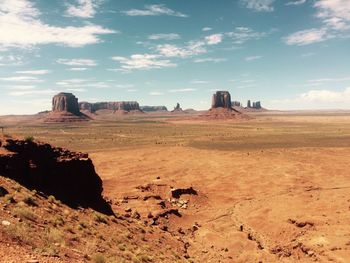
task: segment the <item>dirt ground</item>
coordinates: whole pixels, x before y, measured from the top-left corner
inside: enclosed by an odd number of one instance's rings
[[[123,211],[128,208],[135,209],[145,218],[158,209],[157,196],[174,203],[170,194],[173,189],[194,189],[192,193],[186,191],[176,200],[179,214],[172,214],[160,225],[175,238],[182,238],[188,242],[188,254],[198,262],[350,262],[350,256],[350,161],[350,113],[326,113],[321,114],[304,113],[286,114],[254,114],[250,120],[238,122],[232,121],[217,121],[199,122],[177,118],[133,117],[129,119],[73,125],[45,125],[38,123],[24,124],[5,122],[5,132],[19,136],[33,136],[37,139],[78,150],[89,152],[97,172],[104,182],[104,195],[111,199],[114,211]]]

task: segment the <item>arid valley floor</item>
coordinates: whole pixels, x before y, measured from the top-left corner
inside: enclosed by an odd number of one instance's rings
[[[21,138],[32,136],[37,140],[77,151],[87,152],[94,163],[96,171],[103,181],[104,195],[111,203],[116,214],[123,215],[127,212],[134,213],[129,219],[108,219],[108,223],[94,224],[88,211],[72,210],[59,204],[55,207],[47,207],[48,201],[41,197],[36,197],[39,207],[28,207],[39,217],[61,215],[65,224],[56,224],[58,235],[63,235],[65,240],[57,246],[56,252],[43,255],[32,243],[43,242],[39,236],[31,240],[18,236],[14,239],[4,225],[0,228],[0,262],[25,262],[32,257],[44,262],[124,262],[211,262],[350,262],[350,112],[268,112],[250,114],[251,119],[238,121],[216,121],[194,120],[180,116],[165,116],[149,115],[71,124],[44,124],[28,117],[1,117],[0,122],[5,128],[4,133]],[[150,213],[155,213],[165,201],[177,209],[175,213],[171,213],[160,219],[156,226],[143,225],[150,217]],[[25,219],[13,224],[31,226],[32,235],[42,227],[41,219],[32,222]],[[6,209],[4,200],[0,197],[0,218],[13,222]],[[27,191],[17,187],[14,194],[18,200]],[[1,185],[12,189],[13,183],[1,177]],[[179,189],[180,195],[174,200],[169,194],[172,189]],[[75,214],[87,222],[84,227],[73,219]],[[90,228],[90,235],[80,228]],[[67,237],[78,239],[67,243]],[[93,257],[98,252],[101,258]]]

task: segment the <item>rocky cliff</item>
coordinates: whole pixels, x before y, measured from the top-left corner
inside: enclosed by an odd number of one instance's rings
[[[0,139],[0,175],[13,179],[29,189],[35,189],[47,195],[52,195],[68,205],[75,206],[91,207],[102,212],[111,213],[109,206],[102,198],[102,181],[95,171],[94,166],[88,154],[72,152],[66,149],[51,146],[50,144],[35,142],[31,140],[20,140],[7,138],[5,139]]]
[[[179,103],[177,103],[173,110],[170,112],[177,113],[182,113],[183,111]]]

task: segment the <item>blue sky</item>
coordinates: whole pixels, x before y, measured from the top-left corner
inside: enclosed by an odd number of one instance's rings
[[[142,105],[164,105],[171,108],[178,102],[185,108],[206,109],[210,107],[211,95],[216,90],[229,90],[233,99],[244,102],[248,99],[262,101],[263,106],[273,109],[319,109],[350,108],[350,0],[166,0],[160,1],[132,0],[65,0],[61,1],[29,0],[1,0],[0,5],[0,114],[28,114],[51,108],[51,96],[61,91],[72,92],[82,101],[109,101],[136,100]]]

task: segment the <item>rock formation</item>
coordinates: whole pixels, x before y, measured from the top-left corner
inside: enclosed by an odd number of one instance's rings
[[[230,109],[232,108],[231,99],[230,93],[227,91],[218,91],[213,95],[212,100],[212,108],[225,108]]]
[[[263,110],[262,105],[261,107],[261,103],[260,101],[252,102],[252,104],[250,100],[249,99],[247,105],[246,109],[252,109],[259,110]]]
[[[69,112],[73,114],[78,115],[80,114],[78,102],[78,99],[71,93],[63,93],[63,92],[54,96],[52,100],[52,111],[55,112]]]
[[[247,116],[241,113],[241,112],[237,110],[232,107],[231,96],[229,92],[227,91],[217,91],[214,95],[213,93],[212,102],[212,106],[210,110],[206,113],[200,116],[209,119],[236,119],[240,118],[242,119],[246,117]]]
[[[170,112],[174,113],[178,113],[183,112],[183,111],[179,103],[177,103],[173,110]]]
[[[86,115],[82,114],[79,109],[78,99],[71,93],[66,93],[62,92],[54,96],[52,100],[52,110],[47,116],[45,120],[45,122],[66,122],[85,121],[89,119]]]
[[[111,213],[110,206],[102,199],[102,181],[95,171],[94,166],[90,158],[88,158],[88,154],[72,152],[66,149],[53,147],[49,144],[41,143],[30,140],[19,140],[7,138],[5,139],[0,139],[0,149],[2,154],[0,154],[0,175],[13,179],[29,189],[35,189],[47,195],[52,195],[63,202],[73,207],[77,206],[90,207],[106,213]]]
[[[99,102],[95,103],[83,102],[79,103],[79,106],[80,110],[89,111],[87,112],[94,113],[100,110],[109,110],[115,112],[121,111],[128,112],[134,111],[143,112],[140,108],[139,103],[135,101],[122,101],[118,102]]]
[[[247,102],[247,108],[251,108],[251,101],[249,99]]]
[[[140,109],[145,112],[167,112],[168,110],[166,106],[141,106]]]
[[[241,102],[237,101],[232,101],[232,106],[235,107],[241,107]]]

